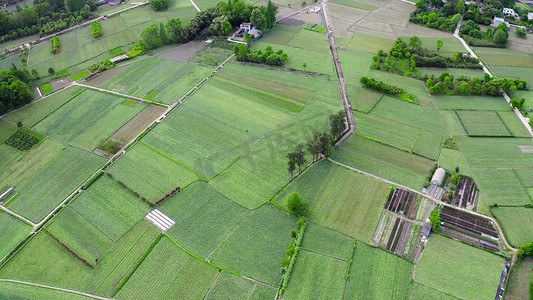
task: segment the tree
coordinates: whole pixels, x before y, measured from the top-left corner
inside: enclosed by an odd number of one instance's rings
[[[443,41],[439,39],[439,40],[436,41],[436,47],[437,51],[441,51],[439,50],[441,49],[443,45]]]
[[[304,146],[303,144],[298,144],[294,152],[294,158],[293,158],[296,165],[298,165],[299,173],[300,175],[302,166],[305,165],[306,161],[305,155]]]
[[[434,230],[438,230],[439,229],[441,224],[440,219],[440,206],[437,205],[433,211],[432,211],[429,219],[431,224],[432,224]]]
[[[162,44],[161,38],[160,37],[158,28],[154,25],[147,27],[142,30],[141,35],[142,42],[145,49],[150,50],[160,47]]]
[[[231,31],[232,27],[229,21],[222,21],[221,24],[220,30],[222,35],[226,35],[227,34]]]
[[[23,127],[23,125],[22,121],[18,121],[17,123],[17,127],[20,127],[18,128]]]
[[[51,67],[48,69],[48,72],[50,75],[54,75],[55,74],[55,70]]]
[[[270,28],[274,25],[276,21],[275,10],[274,6],[271,1],[272,0],[269,0],[266,7],[265,14],[266,24],[266,28]]]
[[[515,35],[520,38],[525,39],[526,37],[526,32],[524,28],[517,28],[516,31]]]
[[[416,36],[414,36],[409,39],[409,46],[412,48],[421,48],[422,44],[422,42],[420,38]]]
[[[266,20],[264,15],[260,8],[255,8],[252,12],[251,14],[250,21],[252,24],[253,25],[261,31],[264,31],[262,30],[266,29]]]
[[[466,6],[463,0],[459,1],[456,5],[455,9],[458,14],[463,14],[465,12],[466,8]]]
[[[346,127],[345,120],[345,115],[344,111],[340,110],[337,114],[333,114],[329,116],[330,126],[330,132],[332,137],[335,138],[339,137],[344,131],[345,127]]]
[[[166,30],[165,25],[164,23],[160,23],[159,36],[161,40],[162,45],[166,45],[170,43],[170,41]]]
[[[34,79],[38,79],[39,78],[39,74],[37,70],[38,69],[32,69],[31,73]]]
[[[167,31],[169,38],[172,42],[176,43],[184,41],[183,34],[183,29],[182,22],[179,18],[177,19],[171,19],[167,21]]]
[[[150,5],[154,11],[163,11],[168,9],[170,1],[168,0],[149,0]]]
[[[295,193],[290,194],[287,199],[286,202],[287,208],[292,212],[298,215],[303,215],[305,212],[307,208],[307,202],[303,199],[300,197],[298,193],[294,192]]]
[[[292,180],[294,171],[295,169],[295,162],[291,159],[289,157],[288,166],[288,171],[290,175],[290,180]]]
[[[508,38],[505,32],[501,30],[496,30],[494,34],[493,41],[495,43],[499,45],[503,45],[507,43]]]
[[[307,63],[305,62],[303,62],[302,67],[304,68],[304,72],[307,66]]]
[[[461,81],[460,86],[459,84],[458,90],[460,93],[464,95],[468,93],[469,89],[469,86],[467,82],[465,81]]]

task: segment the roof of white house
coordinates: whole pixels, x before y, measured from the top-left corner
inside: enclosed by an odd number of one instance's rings
[[[504,19],[500,17],[494,17],[494,22],[504,22]]]
[[[533,19],[533,12],[529,12],[527,16],[528,19],[531,20]]]
[[[442,168],[437,168],[432,178],[430,183],[432,184],[439,185],[439,187],[442,183],[444,179],[446,173],[444,169]]]

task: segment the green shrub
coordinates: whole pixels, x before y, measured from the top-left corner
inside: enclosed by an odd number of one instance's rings
[[[92,34],[93,38],[98,38],[102,36],[102,31],[100,25],[100,21],[98,20],[94,20],[96,21],[91,22],[91,26]]]
[[[298,215],[303,215],[305,212],[307,208],[307,204],[305,200],[300,197],[299,194],[294,192],[294,193],[290,194],[287,199],[287,208],[292,212]]]

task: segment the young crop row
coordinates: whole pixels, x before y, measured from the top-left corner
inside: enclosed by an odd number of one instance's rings
[[[52,44],[51,54],[56,54],[60,52],[60,42],[56,35],[54,35],[51,40]]]
[[[148,100],[150,100],[156,96],[159,92],[154,90],[151,91],[146,95],[143,97],[143,99]]]
[[[20,150],[25,151],[30,149],[41,141],[40,137],[28,130],[19,129],[6,140],[4,143]]]
[[[100,25],[100,21],[98,20],[94,20],[96,21],[91,22],[91,26],[92,34],[93,38],[98,38],[102,36],[102,31]]]

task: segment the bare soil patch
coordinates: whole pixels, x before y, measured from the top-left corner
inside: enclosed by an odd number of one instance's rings
[[[208,45],[205,41],[193,41],[183,44],[177,47],[159,54],[155,57],[172,60],[180,62],[187,62],[191,58],[198,52]]]
[[[64,78],[57,79],[50,82],[50,85],[54,91],[65,87],[71,84],[71,80],[67,77],[62,77]]]
[[[153,105],[149,105],[129,121],[125,124],[108,138],[108,140],[119,141],[125,144],[129,143],[132,140],[142,132],[146,128],[166,111],[167,108],[161,106]]]

